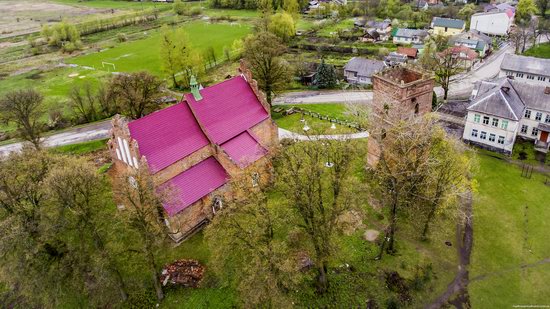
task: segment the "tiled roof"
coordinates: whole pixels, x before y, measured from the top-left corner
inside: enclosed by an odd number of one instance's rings
[[[357,75],[360,76],[368,77],[372,76],[375,72],[379,71],[385,67],[384,61],[375,60],[359,57],[354,57],[344,66],[344,70],[348,71],[357,72]]]
[[[545,59],[533,57],[524,56],[512,54],[505,54],[504,58],[501,64],[501,70],[505,70],[519,72],[535,74],[545,76],[550,76],[550,59]]]
[[[261,146],[253,136],[248,132],[246,131],[222,144],[221,147],[229,156],[232,160],[234,162],[243,168],[254,162],[265,155],[267,152],[267,150]]]
[[[164,203],[164,207],[169,216],[172,216],[223,185],[228,181],[228,176],[225,170],[214,157],[209,157],[169,180],[165,185],[174,190],[172,200]]]
[[[465,46],[461,45],[457,46],[450,47],[443,52],[442,54],[446,54],[451,53],[461,59],[472,60],[476,59],[477,57],[477,53],[473,50]]]
[[[192,94],[186,94],[185,98],[194,112],[198,120],[214,143],[221,144],[241,133],[269,117],[267,112],[262,105],[254,93],[246,80],[241,75],[212,86],[200,90],[202,100],[196,102]]]
[[[155,173],[205,146],[209,144],[208,139],[203,133],[186,103],[179,103],[148,115],[144,117],[130,122],[128,125],[131,137],[137,141],[140,155],[146,156],[151,172]]]
[[[455,19],[448,18],[434,17],[432,21],[432,27],[445,27],[457,29],[463,29],[465,25],[465,23],[463,20]]]
[[[407,55],[408,57],[415,58],[417,57],[418,51],[416,48],[408,47],[403,47],[401,46],[397,48],[397,53]]]

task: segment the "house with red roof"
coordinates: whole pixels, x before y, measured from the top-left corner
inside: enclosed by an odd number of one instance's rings
[[[473,50],[465,46],[460,45],[458,46],[453,46],[448,48],[439,54],[443,56],[451,54],[453,58],[458,59],[459,65],[463,68],[461,69],[470,70],[473,65],[477,62],[478,54]]]
[[[277,128],[270,115],[270,109],[263,93],[259,91],[256,81],[252,79],[250,71],[241,65],[239,75],[212,86],[200,89],[196,81],[192,82],[191,93],[184,95],[181,102],[130,122],[118,116],[113,119],[109,147],[114,163],[114,170],[121,172],[136,169],[147,169],[152,176],[155,186],[160,189],[170,187],[171,196],[170,201],[163,204],[165,220],[172,238],[176,241],[181,241],[199,229],[213,217],[223,206],[224,200],[231,198],[230,178],[239,177],[250,177],[250,184],[254,186],[270,178],[271,165],[268,154],[278,145]]]

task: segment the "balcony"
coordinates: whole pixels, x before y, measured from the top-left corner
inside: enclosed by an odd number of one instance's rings
[[[536,140],[534,146],[535,151],[537,151],[541,152],[546,153],[549,151],[549,147],[550,143],[548,142],[544,142],[540,140]]]

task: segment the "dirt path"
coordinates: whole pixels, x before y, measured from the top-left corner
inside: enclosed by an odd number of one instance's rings
[[[468,291],[470,258],[473,245],[473,201],[471,191],[462,200],[463,211],[465,217],[462,222],[457,223],[457,251],[459,259],[458,271],[453,281],[448,286],[445,292],[425,308],[430,309],[436,309],[444,307],[447,304],[451,304],[458,308],[469,308],[470,304]],[[451,298],[456,295],[454,299]]]

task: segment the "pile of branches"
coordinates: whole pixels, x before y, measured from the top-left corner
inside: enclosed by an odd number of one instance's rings
[[[163,286],[165,286],[168,284],[175,286],[192,287],[197,287],[202,279],[204,272],[205,268],[198,261],[194,260],[180,259],[182,260],[177,260],[172,263],[165,266],[162,271],[160,280]]]

